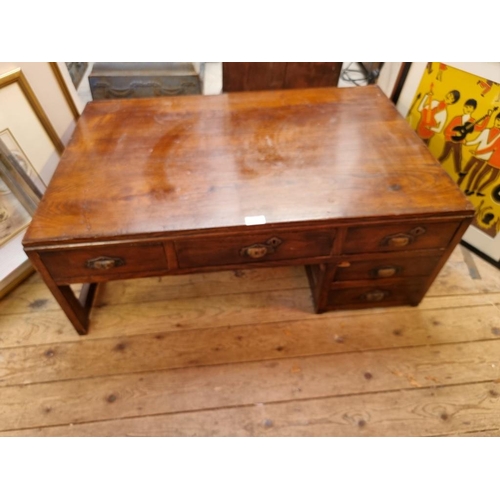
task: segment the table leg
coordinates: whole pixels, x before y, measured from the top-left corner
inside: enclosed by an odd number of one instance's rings
[[[78,333],[78,334],[83,335],[87,334],[89,325],[89,318],[90,312],[98,283],[88,283],[83,285],[78,299],[69,285],[57,285],[54,281],[36,252],[27,252],[34,267],[38,271],[54,297]]]
[[[55,298],[76,330],[81,335],[87,334],[89,325],[89,317],[92,303],[97,285],[97,283],[88,284],[88,288],[78,300],[69,285],[51,285],[46,282]]]
[[[336,267],[336,264],[323,264],[319,265],[307,265],[306,270],[311,290],[316,313],[322,313],[327,311],[326,305],[328,297],[327,297]]]
[[[87,283],[83,284],[79,297],[79,301],[81,305],[87,313],[87,317],[90,313],[90,312],[97,288],[97,283]]]

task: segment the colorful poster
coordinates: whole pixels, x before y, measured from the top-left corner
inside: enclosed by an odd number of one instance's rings
[[[435,157],[477,209],[473,225],[493,239],[500,231],[500,84],[485,79],[441,63],[428,63],[425,70],[408,113],[407,120]]]

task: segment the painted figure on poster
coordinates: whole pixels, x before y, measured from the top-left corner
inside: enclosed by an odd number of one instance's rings
[[[458,184],[460,187],[464,180],[467,180],[465,191],[465,194],[470,195],[475,192],[471,188],[477,176],[492,154],[492,152],[488,152],[480,154],[477,151],[471,150],[472,155],[466,164],[463,170],[459,172]],[[500,134],[500,129],[495,126],[488,128],[484,128],[476,138],[464,143],[465,146],[476,146],[476,149],[480,150],[484,148],[489,144],[495,141]],[[489,110],[485,123],[488,123],[490,116],[497,108],[492,109],[494,110]],[[495,118],[495,124],[498,122]]]
[[[447,65],[440,63],[439,66],[438,73],[436,77],[437,82],[438,81],[442,81],[443,77],[443,72],[447,70]]]
[[[486,115],[482,117],[476,122],[472,115],[477,106],[477,101],[474,99],[468,99],[463,106],[463,115],[458,115],[452,118],[444,130],[445,141],[442,152],[438,159],[441,164],[452,154],[455,173],[460,174],[462,166],[462,145],[469,132],[476,131],[481,131],[485,129],[488,123],[491,111]]]
[[[424,96],[417,110],[422,114],[416,128],[417,133],[424,143],[428,145],[432,137],[437,133],[441,132],[447,119],[447,107],[457,102],[460,98],[460,92],[457,90],[453,90],[447,93],[442,101],[433,98],[432,85],[430,90],[431,91]]]
[[[481,97],[484,97],[492,88],[494,82],[490,80],[482,81],[483,80],[478,80],[477,83],[481,89]]]
[[[470,195],[475,194],[480,197],[484,197],[486,188],[495,182],[500,172],[500,112],[495,117],[494,127],[489,130],[486,145],[484,142],[476,141],[472,141],[467,144],[473,144],[477,142],[480,144],[474,153],[474,157],[484,159],[483,163],[477,165],[471,174],[471,178],[467,184],[468,188],[464,193]],[[471,188],[472,180],[474,183]]]
[[[479,226],[490,233],[492,229],[494,234],[498,233],[500,229],[500,217],[496,216],[494,212],[492,206],[485,206],[484,200],[481,200],[480,204],[476,209],[476,220]]]
[[[470,200],[477,210],[473,223],[474,227],[500,243],[500,84],[490,79],[491,70],[487,67],[488,75],[480,76],[460,70],[444,63],[433,62],[426,65],[419,85],[416,90],[408,112],[407,119],[410,125],[428,147],[430,151]]]

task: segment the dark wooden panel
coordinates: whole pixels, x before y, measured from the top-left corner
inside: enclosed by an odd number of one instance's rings
[[[358,261],[349,259],[342,261],[335,271],[334,280],[339,281],[366,280],[375,280],[393,277],[410,277],[427,276],[432,272],[440,260],[440,256],[415,257],[411,255],[399,256],[391,256],[381,260],[376,260],[370,259]]]
[[[345,254],[354,253],[377,252],[391,252],[404,250],[433,249],[446,248],[459,226],[459,222],[429,222],[422,220],[396,224],[389,224],[377,226],[354,227],[348,229],[344,250]]]
[[[412,280],[401,280],[388,284],[373,284],[349,288],[344,288],[333,285],[331,290],[328,295],[327,310],[345,308],[386,307],[396,305],[417,305],[421,299],[423,294],[425,284],[425,280],[414,279]]]
[[[264,261],[275,261],[325,256],[329,256],[331,252],[335,235],[335,229],[322,231],[305,231],[298,233],[291,233],[279,231],[243,236],[196,239],[179,240],[175,245],[180,268],[192,268]]]
[[[286,73],[287,63],[273,62],[223,62],[223,91],[226,92],[283,89]]]
[[[342,64],[342,62],[223,62],[223,92],[285,89],[319,87],[337,86]]]
[[[55,280],[74,280],[80,278],[84,280],[91,278],[97,280],[101,278],[110,279],[133,273],[140,274],[149,271],[166,271],[167,265],[163,245],[159,244],[144,245],[106,245],[80,249],[58,251],[40,252],[40,258]]]
[[[299,88],[320,87],[337,86],[342,65],[342,62],[289,62],[287,64],[284,84],[284,88]]]

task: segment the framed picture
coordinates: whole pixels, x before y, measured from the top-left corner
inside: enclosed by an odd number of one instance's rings
[[[27,156],[13,135],[9,128],[0,131],[0,147],[3,147],[3,153],[7,155],[11,155],[14,163],[20,171],[25,173],[29,178],[34,186],[34,189],[39,193],[43,193],[46,188],[46,184],[42,179],[29,160]]]
[[[9,186],[4,176],[3,163],[0,161],[0,247],[23,229],[25,229],[30,221],[30,213],[13,191]]]
[[[23,72],[20,68],[11,68],[8,63],[0,63],[6,69],[0,76],[0,181],[0,201],[2,205],[0,219],[0,299],[32,272],[32,267],[22,247],[22,241],[26,227],[38,202],[56,167],[64,146]],[[57,85],[53,72],[49,70],[50,79]]]
[[[43,183],[18,146],[8,129],[0,132],[0,249],[10,240],[27,227],[42,195]],[[10,146],[6,146],[5,138]]]
[[[462,243],[495,265],[500,266],[500,63],[454,63],[431,62],[412,64],[397,104],[398,108],[431,152],[476,208],[475,218],[463,238]]]

